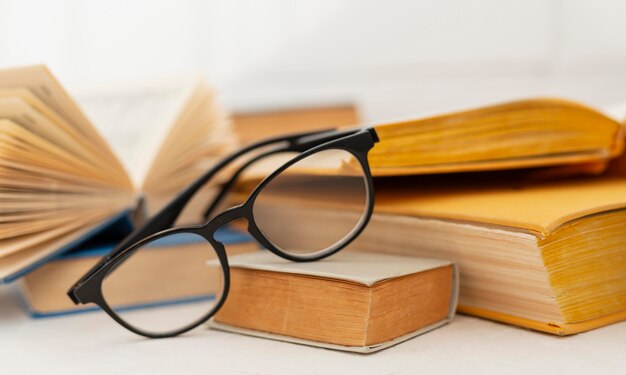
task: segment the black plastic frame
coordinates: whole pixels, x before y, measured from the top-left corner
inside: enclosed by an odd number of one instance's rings
[[[273,253],[283,258],[294,261],[315,261],[329,256],[339,251],[351,242],[363,231],[370,219],[374,208],[374,186],[367,158],[367,154],[378,140],[375,130],[372,128],[343,131],[334,130],[305,133],[268,139],[246,147],[226,157],[190,185],[142,226],[132,233],[70,288],[68,292],[69,297],[77,304],[95,303],[108,313],[118,323],[133,332],[146,337],[157,338],[176,336],[194,328],[206,321],[217,312],[227,298],[230,284],[229,265],[224,245],[213,237],[215,232],[221,227],[235,220],[243,218],[248,221],[248,232],[261,244]],[[102,292],[102,283],[106,276],[143,245],[174,233],[191,233],[202,236],[213,246],[222,268],[224,279],[223,292],[211,311],[196,321],[177,330],[158,333],[141,330],[127,323],[108,306]],[[360,164],[365,174],[367,189],[366,209],[359,223],[342,241],[323,251],[306,256],[298,256],[283,251],[270,242],[256,224],[253,213],[254,204],[261,191],[277,176],[292,165],[305,158],[318,152],[332,149],[344,150],[352,154]],[[215,208],[244,169],[255,162],[270,155],[283,152],[301,152],[291,159],[260,182],[252,192],[244,203],[225,210],[203,225],[172,228],[176,220],[194,194],[198,191],[213,177],[227,166],[244,155],[268,146],[274,146],[269,150],[253,157],[242,165],[222,188],[206,212],[207,217]]]

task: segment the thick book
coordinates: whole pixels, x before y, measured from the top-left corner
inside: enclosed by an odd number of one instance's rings
[[[76,305],[66,296],[66,292],[76,280],[86,272],[105,255],[109,253],[115,246],[109,235],[68,252],[55,257],[39,268],[29,273],[20,280],[19,287],[24,304],[32,317],[48,317],[80,312],[99,310],[95,305]],[[141,265],[141,269],[133,269],[115,278],[116,285],[110,286],[124,291],[124,285],[136,281],[132,273],[141,273],[145,279],[156,279],[161,275],[171,272],[172,264],[184,266],[195,263],[201,264],[207,260],[206,244],[193,241],[192,242],[161,243],[150,250],[150,254]],[[125,309],[132,309],[193,302],[206,292],[206,286],[213,276],[208,273],[212,270],[207,268],[206,272],[199,272],[197,266],[181,270],[179,266],[178,271],[187,273],[186,283],[178,288],[174,287],[162,290],[158,293],[152,293],[148,296],[136,296],[131,292],[126,296],[119,294],[118,298],[124,301]],[[229,228],[222,228],[216,234],[216,238],[226,245],[228,256],[260,251],[259,245],[247,235]]]
[[[458,288],[456,267],[451,261],[362,253],[340,253],[317,262],[299,263],[287,261],[265,251],[232,257],[231,262],[231,285],[228,299],[209,324],[214,328],[262,337],[333,349],[366,353],[381,350],[438,327],[450,321],[454,315]]]
[[[460,312],[560,335],[578,333],[626,319],[626,193],[626,176],[608,174],[597,177],[578,177],[529,181],[500,174],[481,174],[378,180],[376,184],[376,203],[374,215],[367,227],[348,249],[446,259],[457,262],[461,276],[459,307]],[[325,205],[313,206],[302,200],[285,198],[294,195],[282,194],[271,200],[268,193],[263,201],[272,206],[276,226],[282,221],[277,218],[295,218],[289,221],[290,236],[283,239],[283,246],[295,246],[300,241],[329,242],[324,236],[333,232],[324,228],[342,227],[355,222],[360,214],[359,207],[350,207],[344,202],[330,203],[331,197],[324,198]],[[294,243],[285,243],[290,238]]]
[[[0,212],[0,282],[12,281],[56,254],[73,248],[109,226],[119,215],[130,215],[135,219],[153,213],[200,174],[218,158],[235,147],[235,138],[226,115],[217,105],[212,90],[204,81],[195,77],[132,88],[116,88],[84,93],[81,103],[107,134],[103,137],[78,105],[44,65],[0,70],[0,198],[3,202]],[[191,221],[202,214],[202,202],[190,206],[199,212],[186,212],[184,220]],[[203,199],[208,199],[210,194],[198,194]]]

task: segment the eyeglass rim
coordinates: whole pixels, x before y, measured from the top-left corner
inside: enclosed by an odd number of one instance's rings
[[[367,158],[367,152],[370,149],[362,150],[356,150],[349,148],[339,147],[331,143],[318,146],[318,147],[295,157],[268,176],[255,187],[241,208],[247,210],[246,217],[248,221],[248,231],[256,240],[273,253],[288,260],[299,262],[306,262],[319,260],[332,255],[339,251],[349,244],[365,229],[372,215],[374,206],[374,190],[373,181]],[[254,205],[258,197],[266,187],[286,170],[300,161],[320,152],[328,150],[340,150],[348,152],[355,157],[363,171],[363,177],[365,182],[366,192],[366,199],[363,213],[356,225],[340,240],[327,248],[304,255],[296,255],[281,248],[272,242],[263,232],[259,226],[254,216]]]
[[[103,270],[97,289],[97,298],[94,302],[101,308],[119,324],[125,328],[139,335],[151,338],[163,338],[176,336],[193,329],[204,323],[214,315],[222,306],[226,300],[230,287],[230,270],[227,255],[224,246],[219,242],[212,238],[206,237],[202,230],[202,226],[188,227],[173,228],[156,233],[141,240],[131,246],[114,262],[109,263]],[[115,311],[106,300],[105,294],[102,289],[105,280],[119,265],[123,264],[123,260],[132,255],[143,246],[159,239],[181,233],[189,233],[202,236],[213,249],[217,256],[221,269],[221,274],[223,278],[223,286],[221,295],[208,312],[192,322],[180,328],[162,332],[158,332],[139,328],[128,322]]]

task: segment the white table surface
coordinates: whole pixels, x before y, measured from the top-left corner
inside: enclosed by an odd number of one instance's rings
[[[10,288],[3,285],[0,289],[0,374],[27,374],[36,373],[59,374],[175,374],[222,374],[226,373],[257,374],[295,373],[302,374],[349,374],[482,373],[488,372],[533,374],[542,373],[626,373],[626,322],[569,337],[558,337],[517,328],[466,316],[457,316],[451,324],[378,353],[366,355],[339,352],[209,330],[201,328],[178,338],[154,340],[141,338],[124,330],[103,313],[88,313],[54,318],[32,319],[27,316]]]

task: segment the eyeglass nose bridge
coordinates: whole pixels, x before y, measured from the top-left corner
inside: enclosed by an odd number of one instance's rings
[[[250,211],[245,204],[242,204],[237,206],[232,207],[222,212],[204,224],[200,230],[201,233],[208,239],[214,241],[219,242],[214,236],[218,229],[224,226],[233,221],[243,218],[249,221],[249,217],[248,212]]]

